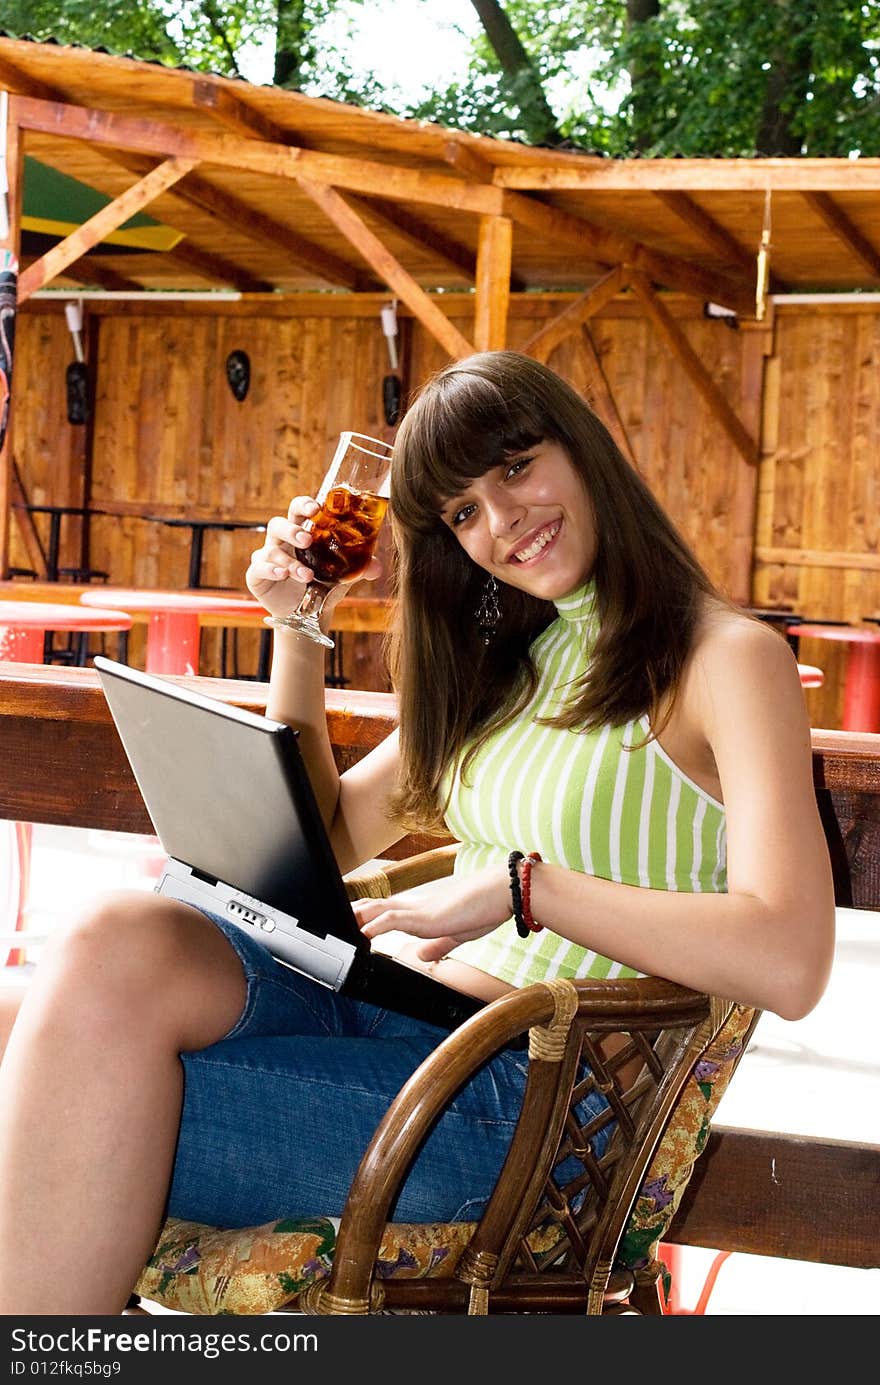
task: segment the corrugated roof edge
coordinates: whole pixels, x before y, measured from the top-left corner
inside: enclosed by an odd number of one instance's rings
[[[277,87],[271,83],[253,83],[238,74],[230,75],[193,68],[187,64],[172,64],[153,57],[144,57],[133,51],[114,50],[104,45],[96,47],[51,36],[43,38],[30,34],[19,34],[7,29],[0,29],[0,37],[40,45],[70,48],[86,53],[104,54],[110,57],[122,58],[196,76],[209,76],[264,90],[292,91],[307,98],[311,94],[296,88]],[[478,132],[484,138],[528,148],[586,154],[595,157],[610,157],[606,153],[567,140],[559,144],[532,143],[522,137],[491,135]],[[430,121],[422,121],[415,117],[406,116],[386,105],[361,102],[351,99],[344,102],[323,94],[319,99],[341,106],[349,106],[417,124],[435,124]],[[470,134],[475,133],[461,127],[441,126],[455,133]]]
[[[117,51],[104,46],[95,48],[85,44],[67,41],[53,36],[42,38],[29,34],[17,34],[9,30],[0,29],[0,37],[37,44],[45,44],[126,59],[196,76],[208,76],[253,87],[257,90],[291,91],[306,98],[311,94],[296,88],[277,87],[271,83],[255,84],[240,76],[209,72],[183,64],[171,64],[156,58],[143,57],[132,51]],[[480,137],[525,148],[575,154],[614,161],[615,157],[602,150],[579,144],[567,139],[558,143],[539,142],[534,143],[522,138],[511,136],[489,135],[452,126],[437,126],[453,133],[471,134],[478,133]],[[342,107],[349,106],[406,121],[412,120],[414,124],[435,124],[403,115],[388,106],[362,103],[353,99],[343,102],[328,96],[318,98]],[[720,154],[704,154],[693,156],[682,153],[655,155],[635,151],[625,156],[627,160],[677,159],[684,160],[691,158],[729,160],[731,156]],[[753,153],[746,157],[755,160],[773,157],[759,153]]]

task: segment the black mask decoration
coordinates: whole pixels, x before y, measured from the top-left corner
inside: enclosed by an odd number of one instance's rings
[[[244,400],[248,392],[250,381],[250,358],[244,350],[232,350],[226,360],[226,376],[234,398],[240,403]]]
[[[66,397],[68,422],[72,424],[83,424],[89,420],[89,386],[88,371],[85,362],[73,361],[66,368]]]
[[[388,426],[394,426],[398,421],[400,415],[402,386],[399,376],[395,374],[388,374],[383,379],[382,385],[383,393],[383,406],[385,421]]]

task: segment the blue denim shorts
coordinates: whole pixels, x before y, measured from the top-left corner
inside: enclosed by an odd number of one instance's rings
[[[208,915],[229,939],[243,964],[248,996],[240,1019],[224,1039],[201,1051],[183,1053],[184,1101],[168,1209],[170,1215],[216,1226],[239,1227],[290,1217],[339,1216],[360,1159],[388,1106],[418,1065],[433,1051],[449,1031],[333,992],[278,963],[264,947],[230,922]],[[481,1214],[505,1156],[521,1103],[527,1069],[527,1053],[507,1048],[488,1063],[457,1093],[417,1155],[390,1215],[397,1221],[472,1220]]]

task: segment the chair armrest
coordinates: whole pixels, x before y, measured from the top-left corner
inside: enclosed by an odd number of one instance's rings
[[[365,897],[381,898],[451,874],[458,849],[458,843],[449,843],[397,861],[388,861],[360,867],[348,873],[344,878],[347,892],[350,899]]]
[[[370,1311],[370,1288],[376,1257],[392,1203],[421,1144],[452,1097],[482,1064],[526,1031],[530,1031],[528,1082],[512,1145],[482,1225],[491,1221],[493,1239],[509,1248],[511,1235],[520,1236],[540,1197],[564,1131],[578,1060],[585,1041],[591,1042],[591,1059],[609,1093],[626,1061],[639,1054],[646,1077],[612,1097],[621,1143],[643,1155],[629,1171],[627,1187],[631,1206],[640,1176],[660,1135],[658,1109],[665,1118],[692,1064],[694,1036],[709,1025],[710,998],[657,978],[537,982],[493,1001],[442,1041],[405,1084],[381,1121],[355,1175],[342,1216],[330,1280],[310,1287],[301,1306],[309,1313],[365,1313]],[[619,1056],[605,1062],[597,1045],[614,1032],[627,1035]],[[669,1082],[667,1073],[681,1069],[680,1081]],[[641,1151],[647,1136],[651,1146]]]

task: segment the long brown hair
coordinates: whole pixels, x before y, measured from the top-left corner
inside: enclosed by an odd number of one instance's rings
[[[441,781],[450,764],[467,747],[466,762],[485,737],[525,708],[538,683],[528,646],[557,615],[554,606],[507,585],[499,585],[500,622],[488,648],[475,618],[488,574],[469,557],[439,514],[444,504],[477,477],[544,439],[562,445],[582,480],[595,515],[597,552],[593,570],[600,626],[587,676],[575,683],[570,698],[551,724],[587,730],[657,712],[661,700],[678,686],[704,596],[717,593],[707,575],[600,420],[581,397],[552,370],[520,352],[480,352],[444,368],[427,383],[405,415],[394,443],[390,509],[395,543],[396,624],[390,638],[389,661],[399,704],[401,759],[400,787],[392,806],[407,825],[442,825]]]

